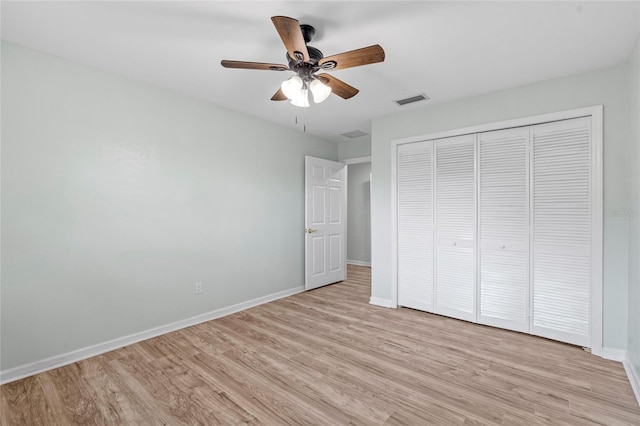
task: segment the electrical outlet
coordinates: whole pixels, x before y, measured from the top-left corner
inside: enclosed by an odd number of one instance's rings
[[[195,285],[195,294],[201,294],[202,292],[202,282],[197,282]]]

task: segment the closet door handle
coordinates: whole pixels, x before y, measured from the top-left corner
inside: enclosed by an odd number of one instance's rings
[[[505,249],[506,246],[503,244],[502,246],[501,244],[501,249]]]
[[[455,241],[451,244],[454,246],[458,245],[457,244]]]

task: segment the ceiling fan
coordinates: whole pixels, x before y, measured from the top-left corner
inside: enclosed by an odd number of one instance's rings
[[[319,103],[325,100],[332,92],[344,99],[348,99],[356,95],[359,90],[336,78],[326,73],[317,73],[321,71],[336,70],[360,66],[384,61],[385,53],[381,46],[375,45],[325,57],[321,51],[308,45],[315,33],[314,26],[301,24],[295,19],[283,16],[275,16],[271,19],[287,50],[288,65],[228,60],[221,60],[221,66],[231,68],[278,71],[293,71],[296,75],[282,83],[281,87],[270,100],[277,101],[290,100],[293,105],[301,107],[309,107],[309,90],[315,103]]]

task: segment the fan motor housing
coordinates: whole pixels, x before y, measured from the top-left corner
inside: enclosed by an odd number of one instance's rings
[[[315,66],[324,57],[322,52],[318,49],[307,45],[307,47],[309,58],[308,64],[309,63]],[[287,52],[286,56],[289,66],[293,69],[295,65],[301,63],[302,61],[291,57]]]
[[[305,41],[305,43],[309,43],[314,35],[315,35],[315,28],[311,25],[305,24],[301,24],[300,26],[303,37]]]
[[[306,45],[309,57],[309,61],[305,63],[302,59],[303,55],[299,52],[295,52],[295,58],[291,57],[287,51],[286,56],[290,69],[300,73],[301,70],[304,75],[304,69],[316,67],[319,61],[324,57],[322,52],[319,49]],[[315,29],[313,26],[306,24],[301,24],[300,27],[305,44],[310,42],[315,33]]]

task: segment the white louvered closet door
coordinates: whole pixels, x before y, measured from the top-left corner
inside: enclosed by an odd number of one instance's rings
[[[478,217],[479,239],[479,298],[478,323],[524,332],[529,332],[529,175],[528,156],[530,127],[515,128],[478,134]]]
[[[397,179],[398,213],[398,305],[433,312],[433,141],[420,142],[402,145],[398,147]]]
[[[476,134],[435,140],[435,206],[436,216],[435,220],[436,240],[435,313],[470,321],[476,321],[475,245],[476,241],[476,181],[475,158]]]
[[[590,331],[591,281],[591,231],[592,208],[591,161],[591,117],[532,126],[532,159],[532,237],[532,310],[531,333],[538,335],[582,346],[591,346]]]

